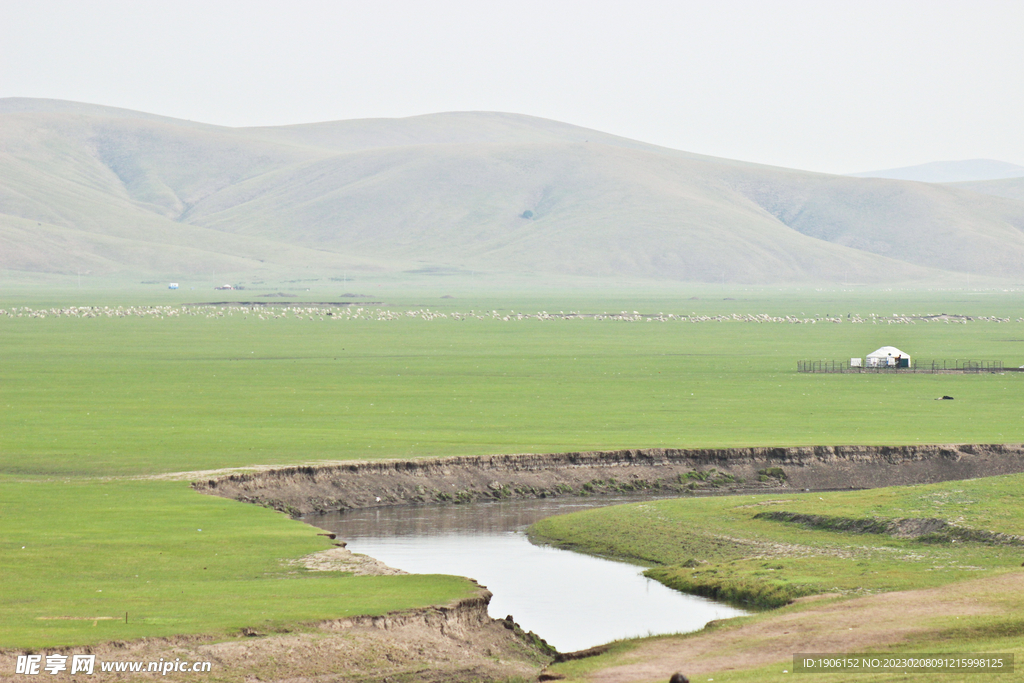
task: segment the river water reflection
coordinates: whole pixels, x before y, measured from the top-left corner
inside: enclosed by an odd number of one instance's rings
[[[414,573],[449,574],[472,577],[494,593],[488,613],[497,619],[511,614],[525,630],[532,630],[562,652],[576,651],[621,638],[699,630],[709,621],[746,614],[740,610],[699,597],[679,593],[643,576],[641,567],[530,543],[525,534],[526,526],[540,519],[577,510],[625,502],[637,502],[638,498],[603,498],[522,500],[461,505],[427,505],[365,509],[307,518],[307,522],[338,534],[354,552],[370,555],[394,567]]]

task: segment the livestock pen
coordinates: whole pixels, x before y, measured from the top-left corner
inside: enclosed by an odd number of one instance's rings
[[[938,374],[945,373],[975,373],[1015,371],[1024,370],[1024,368],[1005,368],[1002,360],[940,360],[912,361],[908,367],[899,367],[894,365],[864,366],[852,364],[849,360],[797,360],[797,372],[804,373],[844,374],[851,373],[887,373],[891,374],[920,373]]]

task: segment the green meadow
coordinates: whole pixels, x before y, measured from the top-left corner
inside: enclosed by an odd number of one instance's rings
[[[298,569],[288,561],[331,546],[310,527],[267,510],[193,493],[184,479],[155,479],[167,473],[330,460],[652,447],[827,444],[903,444],[949,442],[1024,442],[1024,374],[936,375],[801,375],[796,360],[860,357],[883,345],[894,345],[919,358],[1001,359],[1010,368],[1024,363],[1024,310],[1014,292],[871,293],[698,290],[699,299],[659,292],[452,299],[383,290],[379,307],[398,314],[391,319],[256,314],[202,309],[199,315],[96,317],[0,315],[0,523],[3,533],[0,647],[43,647],[177,633],[231,633],[243,628],[274,629],[333,616],[435,604],[470,594],[473,584],[448,577],[333,577]],[[18,294],[0,302],[4,310],[76,305],[120,305],[114,293]],[[655,320],[661,312],[690,316],[761,314],[842,318],[842,323]],[[1008,318],[1009,322],[870,322],[870,317],[942,312]],[[513,313],[638,311],[638,319],[515,319]],[[174,303],[162,292],[123,297],[121,306]],[[295,300],[310,303],[338,298],[316,290]],[[427,308],[450,317],[406,315]]]
[[[4,351],[1,449],[4,471],[28,475],[129,475],[313,460],[642,447],[1024,441],[1024,375],[806,375],[795,373],[796,360],[861,356],[886,343],[920,358],[999,358],[1012,368],[1024,362],[1024,322],[880,324],[865,323],[627,322],[616,320],[502,320],[489,317],[482,319],[315,320],[293,315],[263,321],[253,315],[101,318],[0,318],[0,342]],[[810,318],[809,304],[800,302],[792,314]],[[933,400],[951,394],[954,402]]]
[[[0,516],[4,532],[0,544],[0,571],[4,578],[0,643],[5,647],[38,648],[187,633],[231,633],[247,627],[263,634],[306,622],[451,602],[474,589],[464,578],[437,576],[352,576],[329,572],[311,572],[286,562],[332,546],[312,528],[265,509],[194,493],[180,482],[116,480],[19,481],[6,476],[0,483]]]

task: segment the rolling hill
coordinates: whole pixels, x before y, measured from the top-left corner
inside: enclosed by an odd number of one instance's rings
[[[47,100],[0,99],[0,269],[24,273],[86,273],[175,279],[213,272],[235,279],[306,273],[373,272],[460,272],[745,283],[940,281],[957,273],[1024,278],[1024,201],[1013,195],[986,194],[967,187],[820,174],[724,160],[667,149],[553,121],[512,114],[477,112],[444,113],[392,120],[358,120],[266,128],[226,128],[100,106]]]

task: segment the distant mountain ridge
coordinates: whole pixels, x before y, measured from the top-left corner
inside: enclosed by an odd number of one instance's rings
[[[932,162],[919,165],[884,170],[847,174],[853,177],[895,179],[937,183],[953,183],[996,180],[1024,177],[1024,167],[1007,162],[985,159],[974,159],[970,160]]]
[[[967,272],[1014,279],[1024,275],[1024,201],[978,188],[835,176],[745,163],[682,152],[545,119],[506,113],[455,112],[396,119],[356,120],[278,127],[230,128],[93,105],[46,100],[0,99],[0,269],[25,273],[96,273],[178,278],[215,271],[231,278],[293,273],[390,272],[460,272],[739,283],[876,282],[939,280]]]

